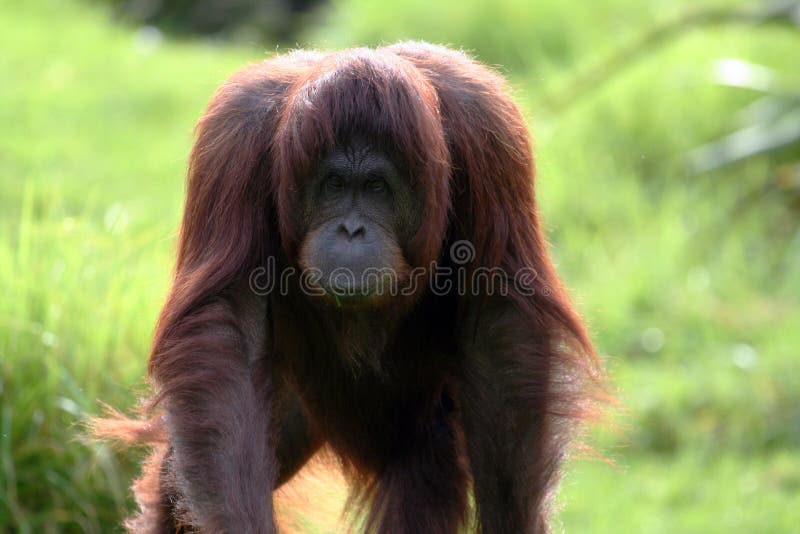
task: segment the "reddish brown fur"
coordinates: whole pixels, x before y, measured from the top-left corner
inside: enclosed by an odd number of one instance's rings
[[[467,490],[474,483],[477,525],[485,532],[545,532],[558,471],[576,422],[590,415],[600,380],[599,365],[585,330],[549,260],[534,197],[534,169],[527,126],[500,76],[459,52],[421,43],[404,43],[376,50],[359,49],[332,53],[295,52],[244,68],[219,89],[197,127],[197,140],[190,158],[185,209],[172,289],[158,322],[148,369],[156,393],[148,406],[163,432],[139,431],[133,422],[103,423],[99,433],[153,442],[164,436],[134,487],[142,511],[129,525],[134,532],[173,531],[180,524],[206,531],[274,532],[271,492],[291,475],[326,441],[342,461],[353,487],[352,504],[365,507],[365,530],[372,532],[452,532],[467,521]],[[247,289],[248,274],[272,256],[283,266],[297,265],[302,236],[297,234],[297,195],[304,177],[323,153],[356,135],[403,159],[424,199],[420,226],[403,254],[414,267],[442,260],[453,242],[469,239],[476,251],[469,268],[500,267],[510,274],[526,268],[536,272],[533,296],[512,290],[507,298],[462,296],[435,299],[420,291],[409,301],[370,317],[316,313],[298,294],[257,298]],[[298,440],[281,449],[283,415],[294,395],[302,399],[295,417],[310,421]],[[345,356],[357,360],[369,350],[386,361],[374,368],[354,368]]]

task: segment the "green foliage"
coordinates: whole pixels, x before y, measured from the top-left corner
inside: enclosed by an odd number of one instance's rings
[[[760,94],[715,84],[712,67],[720,58],[736,58],[789,74],[796,66],[797,34],[783,27],[723,26],[692,31],[647,52],[608,82],[556,114],[548,105],[553,92],[569,85],[575,71],[598,63],[652,22],[692,7],[689,2],[603,0],[588,4],[502,0],[489,3],[336,1],[319,24],[306,29],[307,40],[330,47],[416,37],[463,46],[489,62],[505,65],[537,138],[539,199],[559,266],[591,324],[622,402],[615,431],[600,432],[595,441],[618,465],[575,459],[564,484],[562,521],[567,532],[785,532],[795,528],[800,491],[800,366],[800,229],[793,197],[764,185],[800,155],[795,145],[697,176],[687,164],[686,153],[739,127],[739,112]],[[264,57],[261,50],[153,40],[151,33],[110,26],[108,13],[72,0],[40,0],[0,5],[0,72],[6,73],[0,88],[0,325],[0,532],[110,532],[131,500],[126,487],[134,472],[131,454],[124,462],[106,447],[79,442],[81,417],[100,411],[99,398],[121,408],[135,404],[131,388],[141,388],[152,325],[167,286],[182,197],[182,177],[193,124],[216,85],[243,63]]]
[[[175,34],[196,34],[245,42],[292,41],[299,25],[322,0],[235,0],[94,0],[99,3],[112,6],[116,15],[122,20],[136,24],[148,24]]]

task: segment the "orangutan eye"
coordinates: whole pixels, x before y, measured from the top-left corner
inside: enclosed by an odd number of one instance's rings
[[[385,191],[387,187],[386,181],[382,177],[378,176],[374,176],[367,181],[365,185],[368,190],[376,193]]]
[[[345,183],[343,178],[337,174],[332,173],[327,176],[325,181],[327,189],[334,191],[338,191],[344,188]]]

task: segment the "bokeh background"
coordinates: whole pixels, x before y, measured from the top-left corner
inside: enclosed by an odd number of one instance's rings
[[[129,408],[141,388],[152,327],[167,288],[183,194],[183,177],[194,123],[216,86],[239,66],[297,46],[332,48],[415,38],[462,47],[509,76],[536,138],[539,198],[558,266],[590,324],[620,400],[613,431],[595,431],[594,444],[615,466],[585,455],[570,460],[560,496],[559,529],[574,533],[800,533],[800,47],[800,2],[678,0],[565,2],[558,0],[429,1],[331,0],[94,0],[0,0],[0,532],[112,532],[132,502],[127,488],[140,453],[123,454],[78,440],[80,420],[101,410],[99,400]]]

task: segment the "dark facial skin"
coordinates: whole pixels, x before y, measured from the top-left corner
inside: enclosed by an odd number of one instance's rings
[[[406,278],[410,268],[403,254],[403,244],[413,235],[416,206],[417,202],[408,179],[385,154],[364,143],[354,143],[347,147],[335,150],[321,161],[319,167],[308,182],[303,199],[303,215],[307,225],[300,253],[300,267],[314,273],[310,283],[324,289],[327,297],[340,305],[367,305],[385,301]]]

